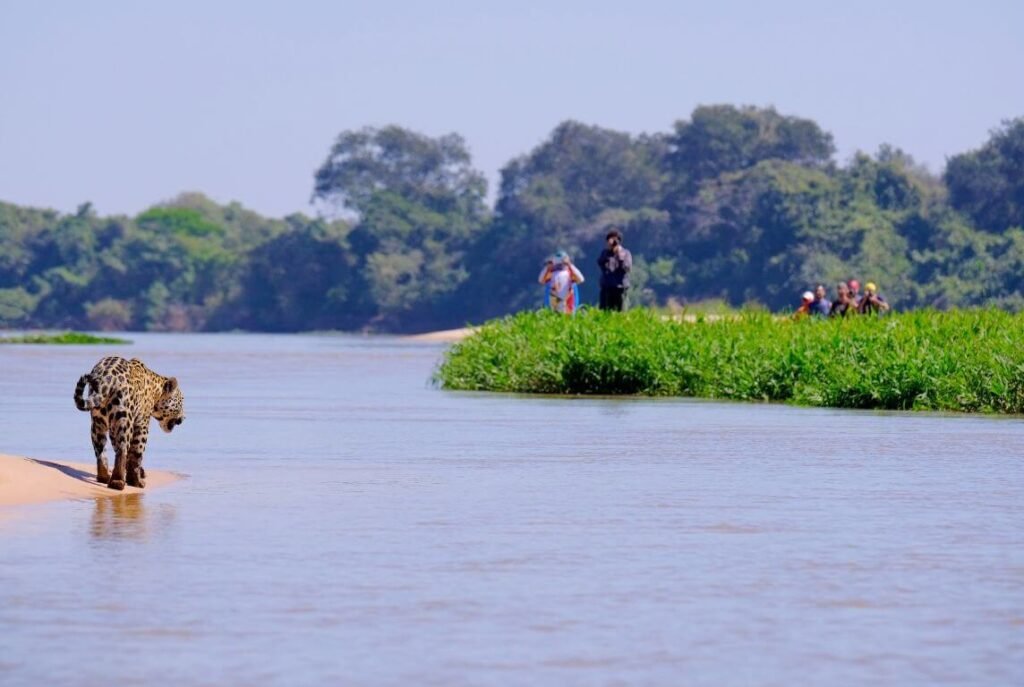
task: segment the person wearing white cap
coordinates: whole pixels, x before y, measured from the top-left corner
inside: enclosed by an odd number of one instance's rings
[[[546,263],[537,281],[545,286],[547,305],[554,311],[566,314],[574,314],[578,306],[575,285],[583,283],[584,278],[581,272],[572,262],[570,257],[565,251],[559,250]]]
[[[802,301],[800,306],[793,314],[793,319],[801,319],[810,315],[811,311],[811,306],[814,300],[814,294],[810,291],[805,291],[802,295]]]

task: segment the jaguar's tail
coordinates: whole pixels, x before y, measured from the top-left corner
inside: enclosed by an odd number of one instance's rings
[[[93,394],[88,400],[84,396],[84,392],[87,385],[91,384],[93,378],[88,373],[80,377],[77,383],[74,393],[74,401],[77,409],[81,411],[90,411],[101,406],[99,399]]]

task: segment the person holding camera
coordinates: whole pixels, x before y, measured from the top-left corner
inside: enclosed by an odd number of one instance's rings
[[[626,294],[630,285],[629,274],[632,268],[632,259],[630,251],[622,247],[622,235],[619,229],[612,227],[606,235],[606,246],[602,251],[597,261],[601,270],[600,291],[600,309],[605,310],[623,311],[625,308]]]
[[[858,311],[862,314],[883,314],[889,311],[890,307],[885,298],[878,293],[877,285],[869,281],[865,286],[865,294],[858,306]]]
[[[560,250],[552,257],[547,260],[537,282],[545,286],[546,306],[557,312],[570,315],[575,314],[578,304],[576,300],[577,291],[574,285],[583,283],[584,278],[581,272],[572,262],[570,256],[564,251]]]

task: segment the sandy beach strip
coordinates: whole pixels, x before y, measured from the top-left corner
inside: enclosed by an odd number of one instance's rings
[[[468,327],[464,328],[437,331],[403,337],[407,340],[434,343],[454,343],[462,340],[479,330],[479,327]]]
[[[145,490],[127,486],[124,491],[111,490],[95,481],[95,464],[44,460],[12,455],[0,454],[0,507],[38,503],[55,500],[109,497],[130,493],[141,493]],[[172,483],[182,477],[172,472],[155,470],[146,467],[146,490]]]

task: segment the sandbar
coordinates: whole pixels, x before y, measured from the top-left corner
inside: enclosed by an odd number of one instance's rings
[[[144,492],[149,489],[166,485],[179,480],[182,476],[172,472],[146,468],[146,490],[128,486],[122,491],[110,489],[95,480],[95,464],[37,459],[28,457],[0,454],[0,507],[38,503],[57,500],[92,498]]]
[[[462,340],[474,333],[479,331],[479,327],[467,327],[456,329],[436,331],[403,337],[407,340],[412,341],[435,343],[454,343]]]

